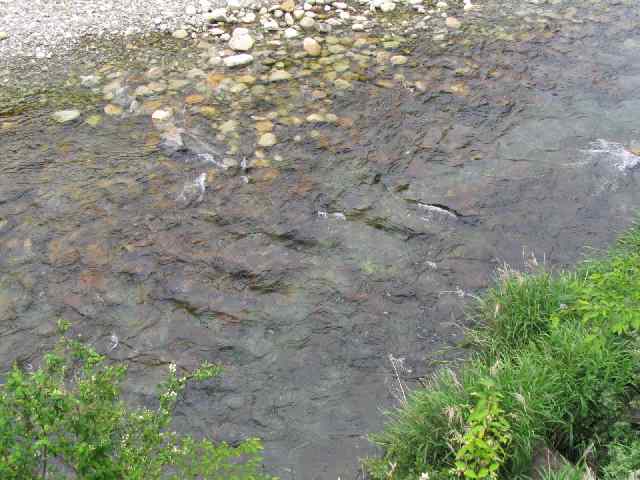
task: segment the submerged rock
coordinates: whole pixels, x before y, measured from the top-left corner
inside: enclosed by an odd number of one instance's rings
[[[262,147],[270,147],[276,144],[277,140],[276,136],[272,133],[268,132],[261,135],[258,141],[258,145]]]
[[[445,21],[446,26],[451,29],[458,29],[461,27],[461,23],[457,18],[453,17],[447,17]]]
[[[395,55],[390,58],[390,60],[391,64],[396,65],[402,65],[406,64],[408,60],[406,56],[400,55]]]
[[[230,68],[244,66],[252,63],[254,59],[252,55],[248,54],[238,54],[223,58],[223,62],[225,66]]]
[[[246,51],[250,50],[253,46],[255,42],[251,36],[248,29],[239,27],[239,28],[234,29],[232,36],[229,42],[229,47],[236,51]]]
[[[303,48],[307,55],[314,56],[320,56],[322,50],[320,45],[314,38],[308,37],[303,40]]]
[[[152,119],[156,121],[165,121],[169,119],[173,113],[169,110],[163,110],[159,109],[159,110],[154,111],[152,115]]]
[[[290,73],[284,70],[273,70],[269,76],[269,81],[272,82],[276,82],[289,80],[292,77]]]
[[[55,112],[52,116],[55,121],[59,123],[67,123],[72,121],[80,117],[81,113],[79,110],[75,109],[69,110],[63,110]]]
[[[188,33],[185,29],[178,29],[172,33],[172,36],[177,39],[185,39],[187,38],[189,34]]]

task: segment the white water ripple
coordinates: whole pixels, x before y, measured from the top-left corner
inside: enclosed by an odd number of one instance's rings
[[[587,151],[585,152],[593,156],[602,156],[608,161],[612,163],[615,168],[621,172],[626,173],[640,164],[640,156],[636,155],[630,151],[622,144],[602,139],[591,142]]]

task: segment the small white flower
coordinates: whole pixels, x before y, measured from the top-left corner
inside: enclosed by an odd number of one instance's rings
[[[176,364],[174,363],[170,363],[169,368],[170,373],[174,374],[176,371]]]
[[[429,480],[429,474],[426,472],[425,472],[420,475],[419,480]]]

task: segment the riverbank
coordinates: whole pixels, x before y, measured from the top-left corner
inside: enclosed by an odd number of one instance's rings
[[[629,478],[640,469],[640,432],[637,415],[639,381],[637,360],[640,355],[640,228],[636,226],[621,238],[607,257],[584,261],[575,272],[548,273],[534,261],[528,274],[507,268],[501,269],[497,284],[481,300],[473,315],[478,324],[468,333],[477,350],[473,358],[457,368],[443,370],[406,398],[401,409],[393,413],[391,422],[374,441],[386,450],[383,459],[370,462],[373,478],[385,479],[518,478],[594,478],[589,475],[608,480]]]

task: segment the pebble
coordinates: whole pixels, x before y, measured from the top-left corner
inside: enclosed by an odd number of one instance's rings
[[[391,64],[396,65],[403,65],[407,63],[408,59],[406,56],[400,55],[395,55],[390,58],[390,60]]]
[[[319,43],[314,39],[310,37],[306,37],[303,41],[303,48],[307,55],[316,57],[321,55],[321,47]]]
[[[8,32],[0,31],[0,41],[6,40],[9,36]]]
[[[102,121],[102,117],[99,115],[92,115],[87,118],[86,123],[91,126],[93,127],[97,127]]]
[[[205,15],[206,20],[211,23],[216,22],[225,22],[228,20],[227,13],[227,8],[216,8],[210,12]]]
[[[189,34],[188,33],[185,29],[179,29],[175,31],[174,31],[172,35],[174,38],[179,39],[183,39],[187,38]]]
[[[81,114],[80,110],[73,109],[71,110],[63,110],[55,112],[52,116],[54,120],[60,123],[66,123],[74,120],[78,118]]]
[[[162,76],[164,72],[163,72],[162,68],[158,67],[151,67],[144,75],[150,79],[158,79]]]
[[[278,139],[276,137],[273,133],[269,132],[261,135],[258,141],[258,145],[262,147],[270,147],[276,144]]]
[[[325,116],[319,113],[314,113],[312,114],[311,114],[306,117],[306,121],[310,123],[321,123],[325,121]]]
[[[293,11],[293,16],[295,20],[299,20],[303,18],[304,16],[304,10],[297,9]]]
[[[285,12],[293,12],[295,8],[295,4],[294,0],[284,0],[280,5],[280,9]]]
[[[82,86],[87,87],[94,87],[98,85],[100,83],[101,77],[100,77],[96,75],[88,75],[86,76],[80,76],[81,84]]]
[[[159,109],[159,110],[154,111],[152,115],[152,119],[156,121],[163,121],[167,120],[171,117],[172,113],[170,110],[163,110]]]
[[[253,62],[254,58],[251,54],[239,54],[226,57],[223,60],[224,65],[229,68],[244,66],[249,64]]]
[[[229,47],[236,51],[247,51],[251,49],[254,45],[255,41],[251,36],[248,29],[239,27],[234,29],[231,38],[229,42]]]
[[[120,106],[112,104],[107,104],[104,108],[105,115],[106,114],[112,116],[116,116],[122,114],[123,110]]]
[[[189,105],[193,105],[197,104],[202,103],[205,101],[205,97],[202,95],[197,94],[193,94],[186,97],[185,98],[185,103]]]
[[[275,31],[279,30],[279,26],[277,22],[272,18],[262,18],[261,22],[264,29],[268,31]]]
[[[380,5],[380,9],[381,11],[386,13],[395,10],[396,5],[392,2],[385,1]]]
[[[363,31],[365,30],[365,26],[363,24],[359,23],[354,23],[351,28],[352,28],[352,30],[357,32],[359,31]]]
[[[255,127],[258,132],[263,133],[271,132],[273,129],[273,124],[274,123],[269,120],[263,120],[256,122],[256,123]]]
[[[451,29],[458,29],[461,27],[461,23],[457,18],[453,17],[447,17],[445,21],[446,26]]]
[[[256,14],[252,12],[248,12],[248,13],[244,15],[241,19],[242,22],[245,23],[252,23],[256,21]]]
[[[284,32],[284,34],[285,38],[290,39],[296,38],[299,34],[299,32],[294,28],[287,28]]]
[[[238,126],[238,122],[235,120],[231,119],[222,123],[219,127],[220,132],[224,134],[230,133],[236,130]]]
[[[275,82],[288,80],[292,77],[290,73],[284,70],[278,69],[274,70],[273,70],[269,76],[269,81],[271,82]]]
[[[312,29],[315,25],[315,20],[308,16],[306,16],[301,19],[299,23],[302,28],[306,30]]]

